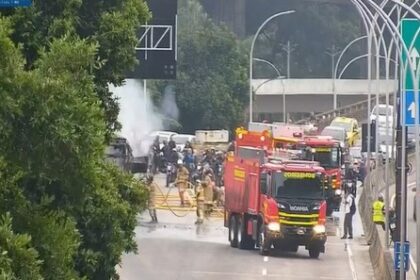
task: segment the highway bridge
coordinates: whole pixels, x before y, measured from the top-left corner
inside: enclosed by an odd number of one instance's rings
[[[367,99],[369,87],[373,90],[378,91],[382,97],[387,93],[392,94],[397,89],[397,83],[393,80],[370,81],[365,79],[277,79],[273,80],[259,79],[254,79],[252,83],[255,94],[254,104],[253,108],[254,112],[254,119],[259,120],[282,121],[283,109],[283,96],[285,100],[286,112],[294,121],[308,115],[312,112],[316,114],[334,109],[334,94],[337,99],[337,108],[347,106]]]

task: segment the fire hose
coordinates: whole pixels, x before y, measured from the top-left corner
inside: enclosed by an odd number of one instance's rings
[[[157,188],[162,196],[164,198],[163,199],[162,203],[158,206],[163,207],[161,206],[166,206],[171,213],[177,217],[181,218],[187,216],[191,211],[196,209],[196,205],[193,201],[193,196],[195,196],[194,191],[194,186],[195,185],[188,181],[187,182],[178,180],[174,182],[170,185],[175,185],[175,186],[179,183],[187,183],[188,186],[184,193],[184,199],[185,197],[185,192],[187,192],[189,197],[188,201],[190,205],[189,208],[185,208],[185,214],[183,215],[176,213],[172,206],[169,204],[168,199],[172,188],[168,188],[168,190],[166,194],[162,191],[160,187]],[[223,211],[219,210],[214,208],[211,210],[216,213],[220,216],[224,216]]]

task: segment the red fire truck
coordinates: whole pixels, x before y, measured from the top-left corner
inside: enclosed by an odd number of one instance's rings
[[[325,169],[327,175],[331,178],[327,193],[327,202],[328,206],[327,213],[329,215],[335,210],[339,210],[341,202],[342,186],[342,166],[344,163],[344,158],[343,147],[341,147],[340,142],[329,137],[317,136],[313,136],[309,137],[304,137],[303,141],[306,148],[302,159],[316,161]]]
[[[272,126],[267,125],[269,129],[261,130],[248,130],[241,127],[236,130],[235,140],[236,142],[236,147],[241,147],[246,146],[258,148],[265,150],[267,155],[271,155],[275,153],[276,150],[295,149],[296,145],[302,142],[303,136],[302,132],[294,132],[290,129],[286,128],[279,130],[279,128],[275,126],[271,125]],[[282,130],[284,133],[287,129],[288,132],[283,135],[281,134]]]
[[[250,147],[239,147],[236,153],[227,157],[225,165],[225,226],[229,228],[229,240],[232,247],[238,247],[242,249],[253,249],[256,245],[260,250],[261,254],[268,254],[272,247],[276,249],[296,252],[299,246],[305,246],[311,258],[318,258],[320,253],[325,251],[326,233],[326,204],[324,193],[326,177],[324,169],[315,162],[307,161],[297,161],[272,158],[266,158],[264,150]]]
[[[327,136],[304,136],[305,131],[304,126],[284,124],[264,124],[252,123],[250,126],[251,131],[241,128],[237,129],[236,134],[236,143],[237,147],[249,146],[264,149],[267,155],[284,155],[285,153],[290,155],[293,151],[296,158],[312,161],[317,161],[325,170],[327,175],[331,179],[326,191],[327,203],[327,215],[331,215],[334,210],[339,210],[341,202],[342,188],[342,166],[344,162],[344,151],[339,141]]]

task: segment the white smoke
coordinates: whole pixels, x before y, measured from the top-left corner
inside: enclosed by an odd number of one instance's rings
[[[174,87],[173,85],[169,85],[165,87],[164,94],[160,106],[160,110],[162,114],[177,121],[178,119],[179,114],[179,110],[176,103],[176,99]]]
[[[143,84],[134,79],[127,79],[122,87],[116,87],[110,86],[110,91],[113,92],[114,96],[119,98],[120,111],[118,119],[122,126],[120,133],[121,136],[126,138],[133,150],[134,156],[142,156],[147,155],[149,148],[153,141],[153,137],[148,137],[152,131],[161,130],[163,129],[162,118],[153,105],[149,95],[145,96],[143,89]]]

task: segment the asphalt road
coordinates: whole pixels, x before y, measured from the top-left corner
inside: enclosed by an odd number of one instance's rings
[[[307,251],[302,248],[296,253],[288,253],[274,252],[267,257],[261,256],[257,250],[242,250],[231,248],[227,240],[227,231],[223,226],[223,219],[213,216],[202,225],[198,226],[194,225],[195,217],[195,212],[184,213],[182,217],[177,217],[167,210],[158,210],[159,224],[155,225],[147,223],[150,219],[146,213],[140,216],[136,230],[136,239],[139,248],[137,254],[127,254],[123,256],[123,261],[119,273],[122,280],[148,280],[163,279],[174,280],[178,279],[187,280],[197,279],[204,280],[237,280],[272,279],[311,280],[315,279],[326,280],[362,280],[373,279],[367,248],[361,235],[360,221],[356,219],[355,224],[355,239],[343,241],[337,235],[337,227],[330,221],[330,228],[333,234],[327,238],[326,253],[321,255],[319,259],[310,259]]]

